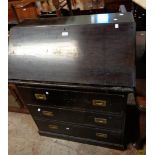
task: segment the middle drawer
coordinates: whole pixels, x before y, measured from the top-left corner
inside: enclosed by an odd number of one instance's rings
[[[103,128],[107,128],[111,129],[122,130],[123,125],[124,121],[124,117],[119,115],[120,116],[114,115],[105,114],[101,114],[90,112],[80,111],[64,109],[60,108],[56,108],[37,106],[32,106],[28,105],[28,107],[33,117],[41,119],[55,120],[60,121],[79,124],[90,126],[98,127]]]

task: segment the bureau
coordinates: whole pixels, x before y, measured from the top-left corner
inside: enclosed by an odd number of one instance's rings
[[[126,145],[125,141],[126,119],[126,115],[127,103],[131,94],[134,94],[135,84],[135,25],[133,17],[131,13],[116,13],[112,14],[103,14],[56,18],[48,19],[27,20],[10,30],[9,47],[9,83],[15,84],[23,100],[27,106],[38,128],[40,135],[59,138],[96,145],[120,149],[124,149]]]

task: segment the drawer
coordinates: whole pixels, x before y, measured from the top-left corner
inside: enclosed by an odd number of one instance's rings
[[[89,126],[104,128],[106,128],[118,130],[122,130],[122,129],[124,122],[125,117],[123,116],[112,115],[104,114],[99,114],[82,111],[69,110],[58,108],[51,108],[35,106],[28,106],[29,110],[33,116],[34,118],[43,119],[47,119],[52,121],[54,120],[66,122],[82,124]]]
[[[65,90],[51,89],[41,88],[29,87],[25,87],[19,86],[18,88],[26,104],[37,105],[45,106],[50,107],[54,107],[52,106],[59,107],[66,107],[74,109],[92,110],[94,111],[103,112],[103,111],[115,113],[120,113],[123,111],[124,111],[126,104],[126,95],[108,94],[104,93],[88,92],[79,91]]]
[[[116,132],[108,130],[95,128],[86,127],[74,125],[67,123],[62,123],[54,121],[52,122],[40,120],[35,120],[36,123],[40,131],[50,132],[53,133],[66,135],[76,137],[84,138],[88,139],[103,142],[101,141],[106,142],[113,143],[122,144],[122,133],[120,132]]]

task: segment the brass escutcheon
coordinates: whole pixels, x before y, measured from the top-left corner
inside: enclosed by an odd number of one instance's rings
[[[47,111],[42,111],[42,114],[46,116],[52,116],[50,117],[54,116],[53,112]]]
[[[92,103],[93,106],[97,106],[106,107],[107,103],[106,100],[93,100]]]
[[[104,138],[108,138],[108,135],[106,134],[100,133],[96,133],[96,136],[99,137]]]
[[[57,125],[53,125],[51,124],[47,126],[51,129],[57,130],[58,128],[58,126]]]
[[[36,93],[34,94],[36,99],[39,100],[46,100],[46,95],[44,94],[38,94]]]
[[[94,118],[95,123],[103,124],[107,124],[107,119],[103,118]]]

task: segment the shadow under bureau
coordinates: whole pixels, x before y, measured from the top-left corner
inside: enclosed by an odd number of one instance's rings
[[[9,41],[9,83],[15,84],[23,100],[27,106],[39,130],[40,135],[55,137],[85,143],[115,148],[124,149],[126,144],[125,140],[126,112],[129,95],[134,94],[135,84],[135,24],[131,13],[118,13],[116,14],[103,14],[56,18],[48,19],[28,20],[11,29]]]

